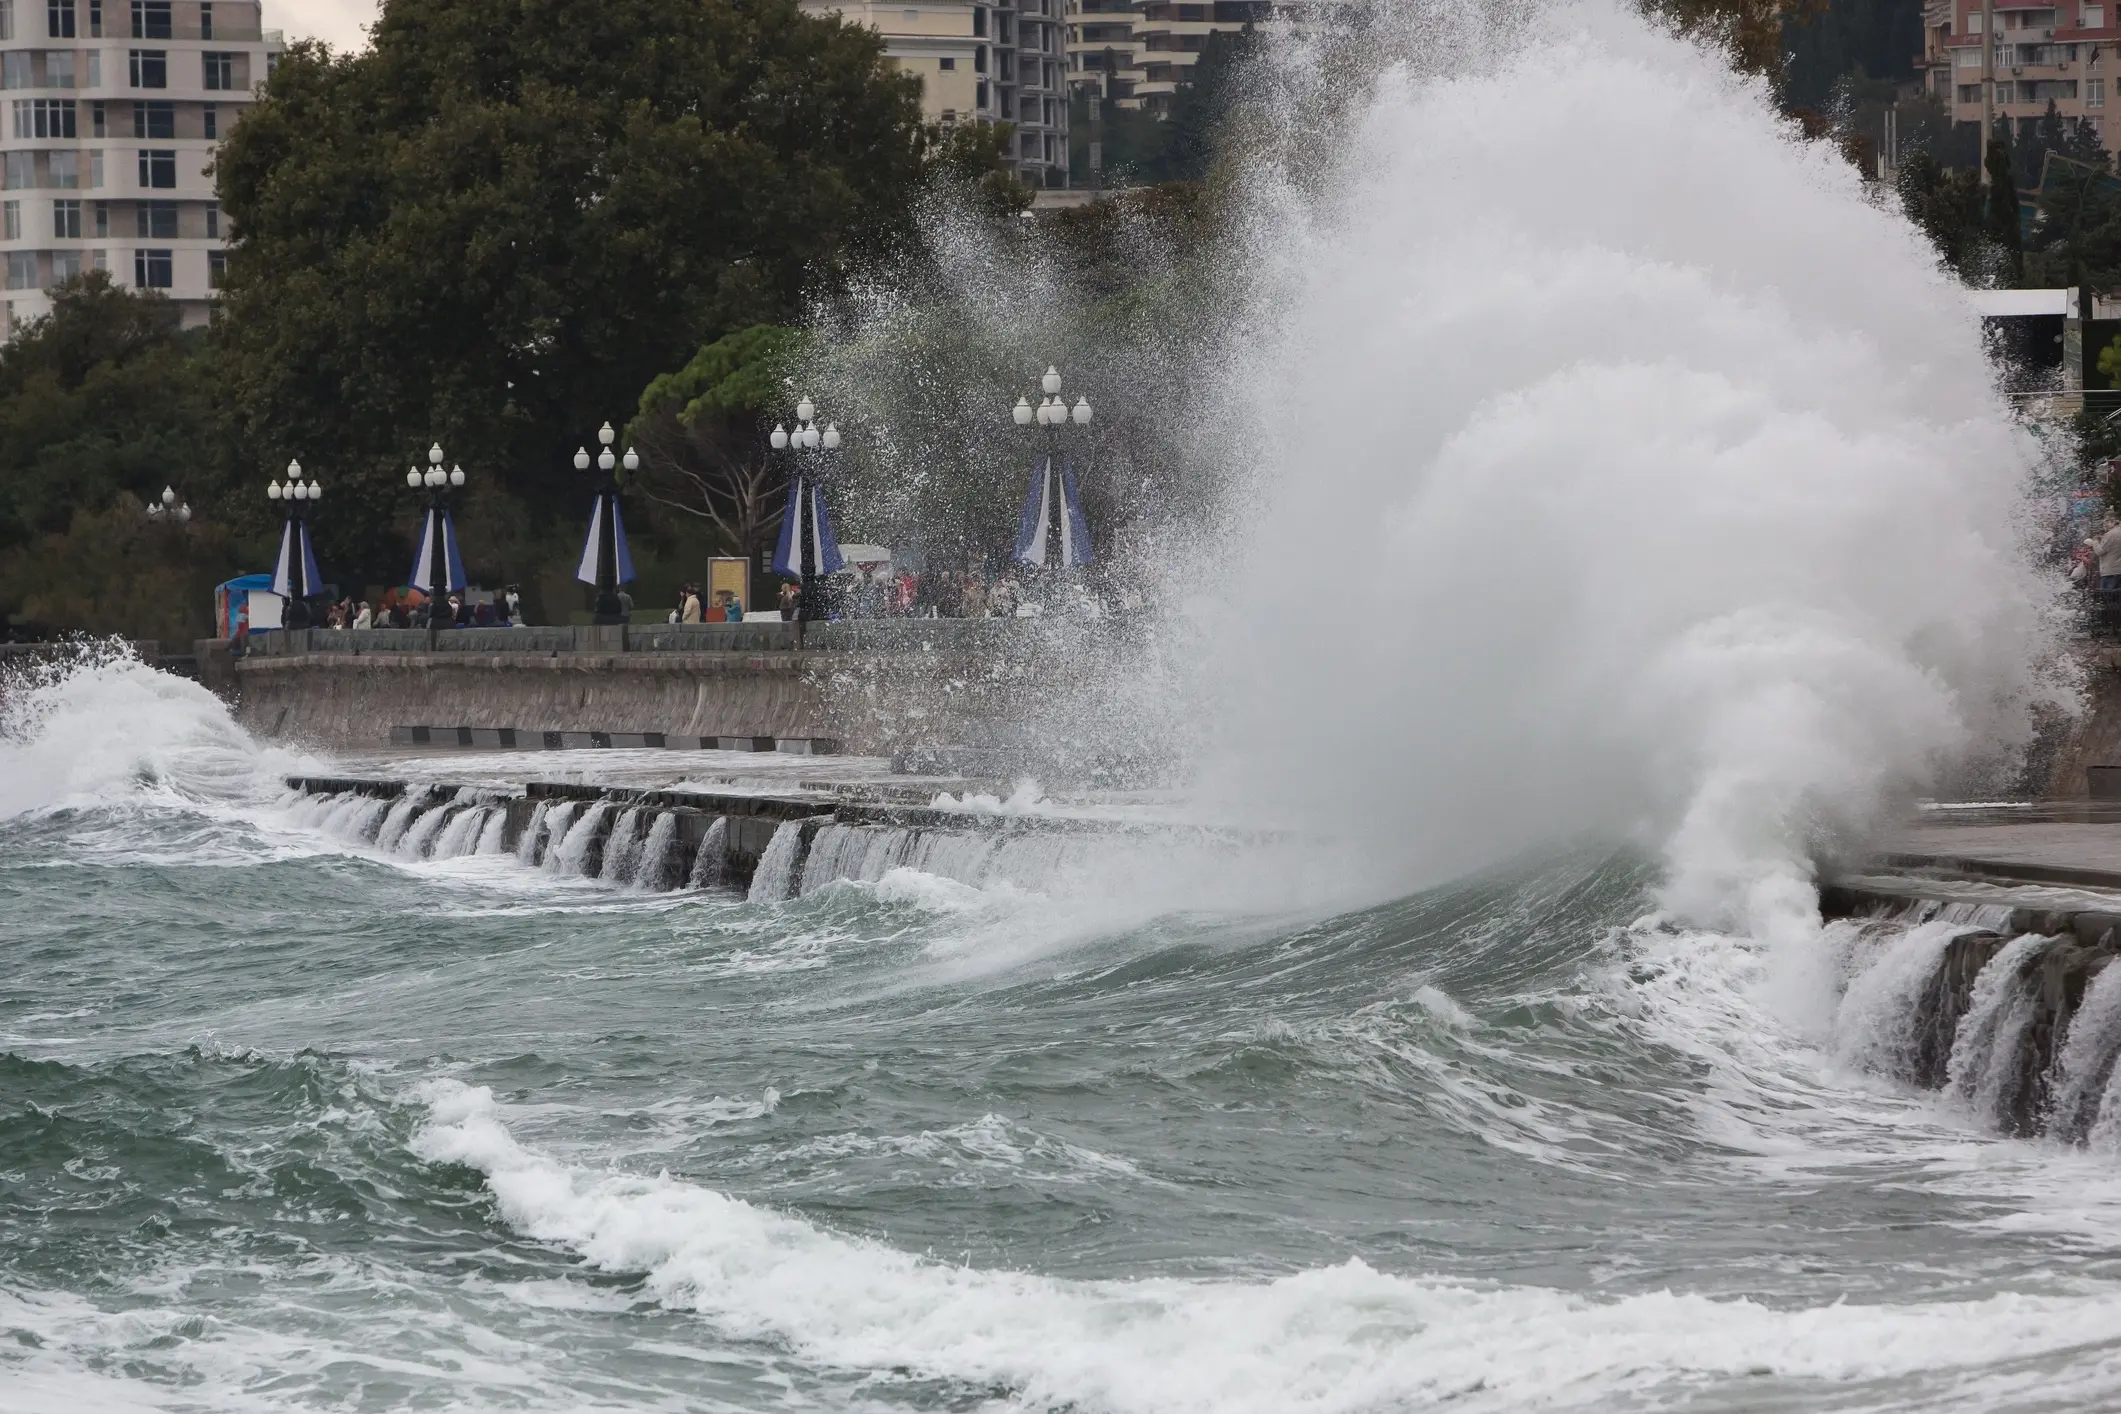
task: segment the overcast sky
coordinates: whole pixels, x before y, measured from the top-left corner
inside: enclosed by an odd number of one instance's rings
[[[377,0],[264,0],[264,27],[282,29],[289,40],[300,38],[318,38],[330,42],[335,49],[342,50],[366,44],[362,26],[373,22],[378,7]]]

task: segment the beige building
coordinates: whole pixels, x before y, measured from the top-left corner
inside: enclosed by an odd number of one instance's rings
[[[1191,71],[1212,34],[1238,32],[1247,24],[1266,20],[1276,9],[1270,0],[1216,0],[1212,3],[1171,3],[1167,0],[1067,0],[1069,23],[1068,47],[1071,80],[1079,87],[1111,98],[1120,106],[1168,114],[1178,88],[1191,80]]]
[[[993,4],[972,0],[923,0],[915,4],[833,3],[829,0],[804,0],[813,13],[835,13],[875,30],[885,41],[888,61],[921,80],[924,117],[945,126],[974,120],[1015,124],[1015,167],[1035,187],[1063,187],[1068,179],[1067,53],[1061,20],[1061,0],[1011,0]]]
[[[205,323],[224,264],[225,235],[209,169],[220,138],[250,104],[282,47],[279,33],[262,30],[259,0],[0,0],[0,86],[8,103],[0,154],[0,253],[6,264],[5,313],[10,325],[49,312],[48,286],[86,269],[105,269],[118,284],[159,290],[180,304],[186,324]]]
[[[2041,4],[1996,0],[1994,46],[1995,113],[2020,127],[2040,119],[2051,101],[2064,118],[2085,118],[2097,125],[2102,144],[2111,152],[2121,148],[2121,108],[2109,104],[2121,38],[2121,1],[2041,0]],[[1979,124],[1983,113],[1983,8],[1979,0],[1931,0],[1925,9],[1924,82],[1932,96],[1949,106],[1954,122]],[[2038,180],[2037,172],[2019,175],[2027,185]]]

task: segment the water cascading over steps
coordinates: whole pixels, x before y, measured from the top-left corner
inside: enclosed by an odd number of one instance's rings
[[[1858,1065],[1945,1095],[1983,1122],[2015,1136],[2045,1135],[2073,1144],[2121,1139],[2121,967],[2121,943],[2110,925],[2089,938],[2077,932],[2005,934],[1997,929],[2008,908],[1961,904],[1955,910],[1932,905],[1907,908],[1883,928],[1874,921],[1857,947],[1856,960],[1835,1024],[1843,1055]],[[1963,915],[1959,922],[1935,916],[1953,910]]]

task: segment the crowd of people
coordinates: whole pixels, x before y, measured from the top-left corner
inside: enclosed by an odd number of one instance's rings
[[[975,569],[939,569],[921,573],[903,569],[895,574],[839,576],[821,586],[819,598],[806,615],[802,588],[796,581],[782,581],[772,603],[780,620],[926,618],[934,619],[1031,618],[1049,615],[1094,619],[1141,608],[1139,597],[1123,590],[1107,600],[1080,574],[1052,574],[1033,570],[990,577]],[[428,629],[431,625],[431,600],[416,590],[398,589],[373,602],[348,596],[330,605],[318,623],[330,629]],[[525,626],[527,622],[518,585],[497,594],[448,594],[432,626],[449,628]],[[673,625],[743,623],[746,607],[739,593],[727,588],[706,592],[698,581],[683,583],[666,621]],[[619,596],[624,620],[633,620],[633,598],[622,589]]]
[[[326,612],[321,626],[332,629],[366,630],[371,628],[486,627],[523,626],[524,620],[519,587],[510,585],[503,594],[472,603],[462,594],[452,593],[446,599],[437,624],[429,597],[414,592],[388,592],[376,603],[348,597],[333,603]]]
[[[721,623],[743,623],[745,608],[736,591],[726,589],[714,591],[710,602],[701,599],[701,586],[695,581],[681,586],[678,605],[670,613],[669,622],[676,624]]]

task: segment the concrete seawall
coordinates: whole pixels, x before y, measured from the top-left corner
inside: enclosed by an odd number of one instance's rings
[[[353,634],[279,638],[238,659],[224,645],[200,644],[201,681],[235,700],[238,720],[255,734],[327,748],[387,746],[393,727],[512,728],[522,732],[664,733],[670,736],[831,739],[850,753],[882,755],[919,747],[1039,743],[1048,760],[1108,749],[1126,733],[1124,695],[1078,688],[1136,680],[1153,666],[1154,652],[1130,625],[904,620],[816,626],[808,650],[699,649],[690,635],[629,629],[609,651],[543,645],[542,630],[455,635],[433,653],[408,648],[403,634],[375,635],[380,651],[352,651]]]
[[[580,731],[803,737],[829,736],[819,690],[830,665],[798,654],[421,654],[360,655],[312,654],[249,658],[234,664],[238,720],[260,735],[326,746],[377,746],[389,743],[391,726],[409,724]],[[881,749],[874,738],[849,745],[856,750]]]

